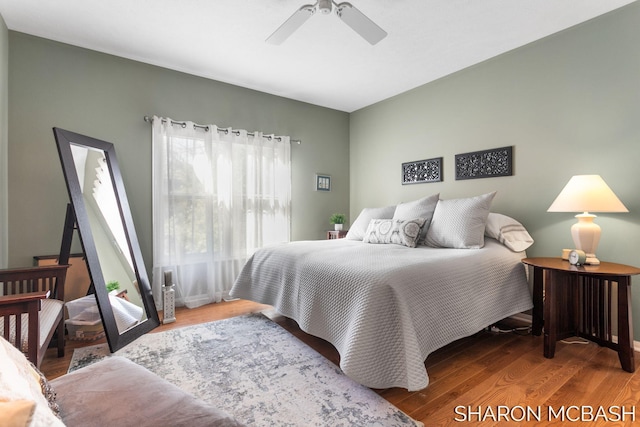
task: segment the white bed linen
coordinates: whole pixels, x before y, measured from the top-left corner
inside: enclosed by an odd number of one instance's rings
[[[247,262],[231,291],[231,296],[271,305],[280,313],[297,321],[302,330],[331,342],[341,355],[340,366],[346,375],[366,386],[373,388],[403,387],[411,391],[423,389],[429,384],[424,362],[429,354],[449,343],[474,333],[499,320],[533,307],[522,259],[525,252],[513,252],[495,240],[487,238],[483,249],[441,249],[425,247],[411,248],[393,244],[379,245],[344,239],[292,242],[258,250]]]

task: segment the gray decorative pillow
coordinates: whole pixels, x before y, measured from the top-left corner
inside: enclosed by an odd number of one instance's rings
[[[444,200],[439,201],[434,212],[432,220],[426,236],[426,245],[433,247],[468,249],[476,249],[484,247],[484,239],[485,227],[491,204],[496,191],[482,195],[468,198]]]
[[[44,375],[33,363],[29,362],[31,368],[38,376],[43,395],[47,401],[49,408],[56,417],[60,418],[60,409],[56,399],[57,396],[55,391],[48,381]]]
[[[351,240],[357,240],[362,241],[367,230],[368,225],[372,219],[390,219],[393,217],[396,207],[395,205],[391,206],[376,208],[364,208],[356,219],[352,224],[345,238]]]
[[[410,202],[404,203],[397,205],[392,219],[408,220],[406,219],[425,218],[425,223],[422,228],[421,234],[418,241],[418,245],[423,244],[426,236],[427,231],[433,216],[433,214],[439,199],[439,193]]]
[[[389,219],[375,219],[371,220],[366,232],[363,240],[365,243],[384,244],[394,244],[403,245],[412,248],[416,247],[421,230],[425,222],[425,218],[418,218],[409,220]]]

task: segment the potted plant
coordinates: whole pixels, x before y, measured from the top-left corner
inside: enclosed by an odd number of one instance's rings
[[[330,216],[330,223],[335,225],[334,226],[335,231],[339,231],[343,229],[343,225],[345,221],[345,214],[336,213]]]
[[[118,290],[120,286],[118,281],[111,281],[106,284],[107,291],[110,293]]]

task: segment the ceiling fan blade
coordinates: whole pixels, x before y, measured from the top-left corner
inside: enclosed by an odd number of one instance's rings
[[[345,2],[336,5],[336,13],[340,18],[344,22],[362,37],[371,44],[374,45],[386,37],[387,33],[359,10],[349,3]]]
[[[279,45],[295,32],[299,27],[315,13],[315,5],[304,5],[292,15],[272,34],[266,39],[266,42]]]

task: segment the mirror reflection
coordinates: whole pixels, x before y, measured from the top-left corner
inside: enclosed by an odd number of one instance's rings
[[[91,279],[92,287],[101,317],[110,350],[116,351],[159,325],[159,319],[137,237],[114,147],[111,143],[54,127],[54,133],[71,202],[66,221],[60,260],[68,259],[73,232],[77,228]]]
[[[103,279],[109,293],[109,297],[118,330],[121,333],[134,326],[146,318],[134,268],[113,185],[104,150],[71,144],[71,150],[78,178],[102,271]]]

